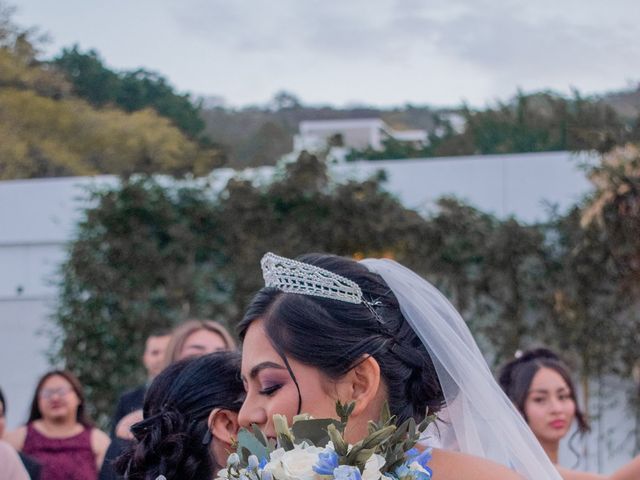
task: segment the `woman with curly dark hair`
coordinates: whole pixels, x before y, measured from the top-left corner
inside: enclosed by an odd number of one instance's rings
[[[117,460],[116,470],[128,480],[155,480],[159,478],[190,480],[210,480],[225,462],[238,428],[237,413],[242,404],[244,389],[239,374],[240,354],[236,352],[218,352],[199,357],[186,359],[172,364],[156,377],[147,392],[143,409],[144,420],[133,425],[132,430],[135,440],[134,446]]]

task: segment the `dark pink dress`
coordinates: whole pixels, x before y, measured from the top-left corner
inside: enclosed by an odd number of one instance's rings
[[[37,431],[32,424],[27,424],[27,433],[22,451],[37,460],[42,465],[41,478],[48,480],[96,480],[97,476],[96,460],[91,445],[91,428],[86,428],[78,434],[67,438],[50,438]]]

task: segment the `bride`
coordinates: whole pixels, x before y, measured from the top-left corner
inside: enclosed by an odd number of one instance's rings
[[[425,446],[435,446],[430,466],[439,479],[556,479],[560,478],[521,417],[495,382],[464,321],[439,291],[413,272],[390,260],[366,260],[359,262],[332,255],[308,254],[294,261],[268,253],[263,257],[262,266],[266,286],[253,298],[239,327],[243,343],[242,376],[247,396],[239,414],[239,424],[246,426],[256,424],[269,436],[274,437],[273,415],[279,413],[291,418],[298,413],[308,413],[315,417],[335,417],[335,400],[356,403],[346,431],[347,440],[353,443],[367,435],[367,422],[377,418],[385,401],[400,422],[410,417],[422,421],[427,410],[443,419],[425,440]]]

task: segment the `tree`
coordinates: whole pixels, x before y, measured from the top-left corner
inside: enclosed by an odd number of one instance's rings
[[[38,61],[38,40],[32,30],[19,29],[11,21],[12,11],[0,5],[0,179],[28,178],[67,175],[88,175],[104,173],[127,175],[138,172],[149,172],[177,175],[192,173],[197,175],[206,174],[224,161],[224,155],[219,148],[192,140],[173,125],[171,121],[148,108],[128,113],[106,104],[98,108],[72,95],[72,85],[50,63]],[[76,81],[94,79],[80,84],[86,94],[92,93],[105,98],[113,94],[109,89],[100,90],[95,87],[101,82],[113,83],[116,77],[104,68],[94,52],[84,55],[75,49],[67,52],[65,65],[73,72],[90,72],[74,77]],[[167,85],[157,80],[167,98],[172,98]],[[167,109],[171,109],[173,104],[168,100]]]
[[[83,54],[76,45],[71,48],[63,49],[62,53],[53,60],[51,64],[66,74],[73,87],[74,94],[86,100],[94,106],[101,107],[110,104],[131,112],[152,108],[161,115],[169,119],[181,130],[193,139],[198,138],[204,129],[204,122],[200,116],[200,105],[193,102],[189,95],[176,93],[164,77],[154,72],[142,69],[120,73],[116,73],[106,67],[94,49]]]
[[[110,412],[121,388],[142,382],[144,376],[140,363],[144,339],[153,329],[171,326],[190,316],[214,318],[226,323],[229,287],[218,273],[227,260],[220,252],[221,233],[216,220],[215,203],[205,190],[177,184],[166,188],[148,177],[126,181],[119,187],[91,192],[89,199],[97,206],[87,210],[77,229],[77,236],[70,246],[68,259],[62,269],[61,293],[55,321],[59,335],[54,355],[79,376],[92,406],[104,421]]]
[[[120,86],[120,80],[117,74],[105,67],[96,50],[90,50],[86,53],[82,53],[76,44],[70,49],[63,49],[62,53],[52,61],[54,65],[67,75],[68,79],[72,82],[74,94],[86,100],[93,105],[98,107],[115,102]]]
[[[89,175],[103,173],[130,175],[134,173],[166,173],[174,175],[183,175],[191,172],[197,175],[207,174],[212,168],[220,165],[222,159],[219,151],[203,148],[187,138],[166,119],[147,109],[129,114],[113,108],[94,109],[82,100],[72,98],[57,100],[41,96],[32,91],[9,88],[0,88],[0,160],[0,178],[5,179],[68,175]]]

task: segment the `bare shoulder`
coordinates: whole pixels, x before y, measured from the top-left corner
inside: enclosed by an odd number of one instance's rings
[[[467,478],[477,480],[494,480],[498,478],[502,480],[524,480],[519,474],[503,466],[482,458],[456,452],[434,449],[432,455],[432,459],[429,464],[437,478],[441,480],[457,480]]]
[[[11,445],[15,450],[21,451],[24,445],[27,433],[27,426],[22,426],[10,432],[5,432],[5,433],[2,439]]]
[[[110,438],[106,433],[101,430],[97,428],[93,428],[91,432],[91,441],[94,451],[99,450],[106,450],[110,443]]]
[[[110,443],[110,439],[108,435],[104,432],[94,427],[91,432],[91,446],[95,456],[96,464],[99,471],[101,467],[105,456],[105,455]]]

